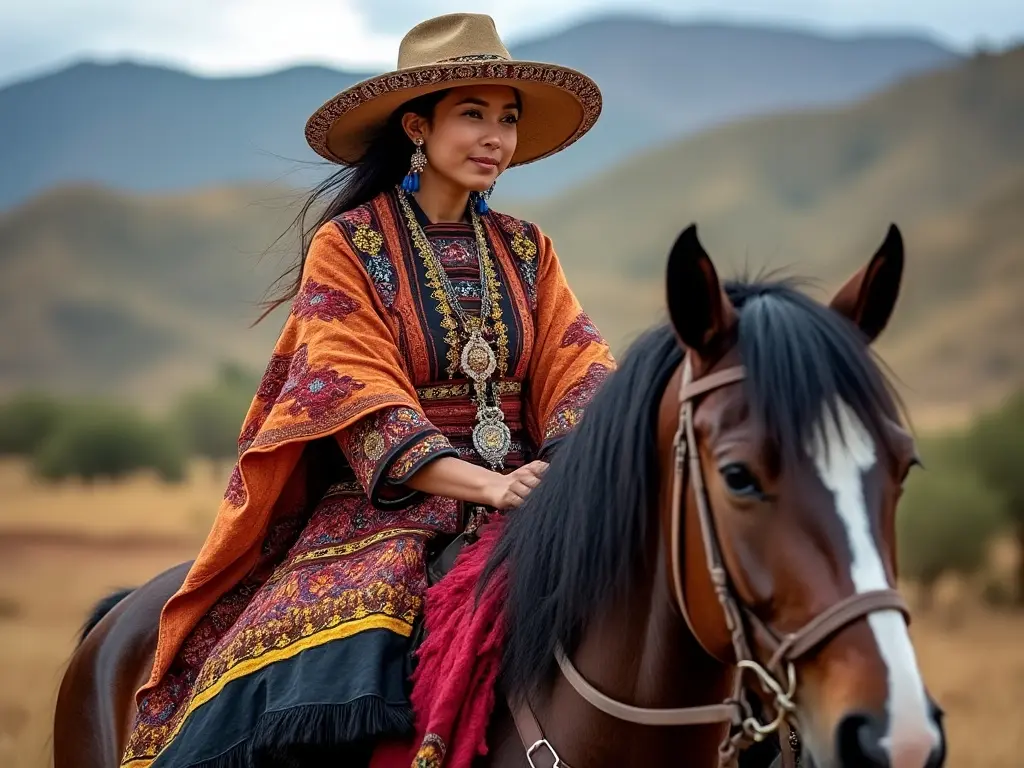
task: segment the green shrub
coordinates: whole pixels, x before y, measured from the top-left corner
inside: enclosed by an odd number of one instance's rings
[[[183,397],[174,410],[173,421],[176,427],[181,433],[190,454],[216,460],[233,459],[237,454],[237,443],[242,423],[251,401],[251,393],[247,399],[225,389],[213,389],[205,391],[196,391]]]
[[[237,442],[245,416],[259,385],[260,379],[236,365],[226,363],[220,367],[217,378],[212,386],[187,393],[181,397],[172,412],[172,421],[183,437],[188,450],[194,455],[215,460],[233,460],[237,454]]]
[[[33,467],[40,476],[53,480],[77,477],[87,480],[103,478],[117,479],[140,470],[151,469],[167,482],[178,482],[184,478],[186,453],[177,434],[148,421],[136,413],[127,409],[103,405],[82,406],[74,409],[46,440],[39,445],[33,456]]]
[[[977,474],[962,468],[958,470],[944,468],[940,471],[919,471],[909,479],[897,513],[897,531],[900,575],[915,580],[926,593],[941,576],[947,573],[974,574],[984,565],[991,540],[1007,524],[1005,502],[1001,495],[984,485]]]
[[[965,439],[965,454],[985,484],[1004,497],[1021,554],[1016,589],[1018,600],[1024,603],[1024,389],[1008,400],[1002,407],[978,420]]]
[[[0,405],[0,455],[32,456],[42,442],[46,440],[67,416],[69,409],[66,405],[48,396],[26,393],[15,397]]]

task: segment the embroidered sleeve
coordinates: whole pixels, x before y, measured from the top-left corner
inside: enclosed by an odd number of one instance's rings
[[[571,290],[549,238],[537,232],[540,245],[536,289],[537,294],[536,321],[537,334],[529,371],[529,423],[541,458],[549,459],[557,445],[580,421],[587,406],[603,381],[616,366],[608,345]]]
[[[422,495],[404,485],[407,480],[429,461],[444,455],[458,455],[447,439],[415,407],[393,406],[376,411],[338,434],[338,441],[358,479],[365,489],[372,503],[379,508],[403,508],[420,499]]]

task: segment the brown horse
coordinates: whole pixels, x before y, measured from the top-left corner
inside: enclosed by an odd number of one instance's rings
[[[903,245],[895,226],[869,263],[825,307],[784,283],[722,283],[691,226],[680,235],[668,259],[667,294],[670,322],[638,340],[588,408],[587,416],[559,451],[542,484],[510,519],[491,559],[491,569],[509,567],[508,632],[501,684],[512,707],[499,706],[492,720],[488,766],[603,768],[658,765],[715,766],[722,749],[764,738],[771,744],[791,726],[799,735],[803,760],[824,768],[867,766],[933,768],[944,764],[945,745],[940,712],[926,693],[895,587],[894,515],[903,480],[915,461],[913,441],[900,424],[898,408],[868,346],[887,325],[902,281]],[[188,566],[178,566],[129,594],[88,630],[64,677],[55,715],[55,768],[111,768],[118,764],[135,711],[133,693],[149,675],[160,608],[180,584]],[[757,744],[739,765],[767,765]]]

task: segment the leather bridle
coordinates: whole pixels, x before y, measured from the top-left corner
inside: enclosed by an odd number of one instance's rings
[[[795,724],[797,681],[794,663],[850,624],[878,611],[897,610],[909,620],[908,606],[897,591],[890,589],[853,594],[829,607],[796,632],[780,635],[757,617],[751,609],[737,600],[726,568],[710,508],[694,428],[696,401],[706,393],[741,382],[747,374],[742,366],[727,368],[693,380],[689,357],[685,359],[679,391],[679,426],[674,439],[674,471],[670,528],[669,565],[673,597],[692,634],[697,638],[687,609],[683,586],[682,531],[687,475],[692,481],[707,567],[731,637],[736,668],[731,695],[724,703],[672,709],[642,708],[620,702],[600,692],[579,673],[560,646],[556,650],[556,660],[564,677],[580,696],[597,709],[622,721],[651,726],[680,726],[730,722],[730,732],[719,748],[719,768],[735,768],[741,750],[779,730],[783,765],[792,768],[796,762],[788,729]],[[510,709],[531,768],[569,768],[546,738],[528,702],[515,707],[510,703]],[[746,671],[753,672],[765,693],[771,697],[775,715],[771,722],[761,723],[754,715],[744,696]],[[751,635],[769,660],[762,665],[752,652]]]

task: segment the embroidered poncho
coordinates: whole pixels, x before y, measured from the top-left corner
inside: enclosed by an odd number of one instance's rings
[[[415,249],[395,193],[390,191],[326,224],[314,235],[296,297],[241,430],[238,459],[212,529],[181,589],[164,607],[151,679],[139,692],[140,714],[124,765],[148,766],[194,712],[220,693],[225,685],[302,651],[375,627],[407,638],[422,607],[424,542],[437,533],[455,533],[462,525],[461,506],[454,500],[420,494],[403,484],[426,462],[448,454],[479,463],[470,439],[476,409],[470,383],[462,377],[437,274]],[[535,225],[493,211],[481,218],[500,287],[501,318],[491,338],[499,361],[496,386],[513,438],[508,467],[544,456],[577,424],[594,392],[614,366],[608,347],[570,290],[551,243]],[[417,207],[415,212],[466,312],[478,312],[481,299],[475,237],[468,224],[431,224]],[[326,486],[313,483],[314,446],[327,442],[336,447]]]

